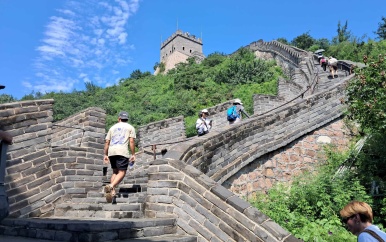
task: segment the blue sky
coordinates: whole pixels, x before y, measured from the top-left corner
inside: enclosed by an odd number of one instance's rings
[[[136,69],[153,72],[153,65],[159,61],[160,43],[178,29],[203,38],[203,54],[207,55],[217,51],[229,54],[241,47],[260,39],[267,41],[282,37],[290,41],[294,38],[308,31],[313,38],[331,38],[336,36],[338,20],[343,24],[348,20],[348,28],[354,36],[375,38],[374,32],[377,28],[382,16],[386,16],[386,0],[319,1],[299,0],[292,1],[284,0],[260,1],[256,0],[233,1],[227,0],[106,0],[102,1],[92,0],[0,0],[0,83],[6,86],[0,94],[8,94],[18,99],[34,91],[47,92],[82,90],[85,82],[91,82],[99,86],[104,87],[116,84],[120,79],[128,77]]]

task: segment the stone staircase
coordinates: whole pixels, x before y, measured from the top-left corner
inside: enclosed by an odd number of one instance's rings
[[[28,238],[28,241],[61,241],[82,242],[117,241],[164,241],[187,242],[197,241],[197,237],[193,236],[177,235],[176,219],[172,218],[144,218],[144,209],[146,197],[146,187],[137,185],[128,185],[122,184],[117,190],[117,195],[112,204],[106,202],[102,187],[99,192],[91,191],[87,193],[87,197],[81,198],[73,198],[56,205],[53,213],[51,217],[29,218],[8,218],[2,221],[0,225],[0,241],[3,241],[1,236],[7,236],[7,240],[12,241],[10,238],[17,242],[20,237]]]

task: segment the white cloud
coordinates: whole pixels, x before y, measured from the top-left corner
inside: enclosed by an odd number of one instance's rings
[[[36,72],[35,75],[38,79],[34,82],[29,81],[22,84],[27,88],[42,92],[51,91],[72,91],[80,81],[78,80],[95,82],[105,86],[112,83],[116,83],[116,79],[120,79],[119,72],[116,68],[131,63],[130,53],[135,47],[129,43],[130,37],[127,32],[127,25],[130,17],[138,11],[139,7],[139,0],[120,0],[99,2],[98,0],[75,0],[66,2],[62,9],[58,9],[56,14],[50,18],[45,30],[41,43],[36,49],[39,55],[34,64]]]

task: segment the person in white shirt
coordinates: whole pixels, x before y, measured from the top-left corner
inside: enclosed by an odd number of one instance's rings
[[[208,133],[212,127],[212,120],[209,119],[209,113],[207,109],[204,109],[200,112],[199,117],[196,122],[196,128],[198,136],[200,136]]]
[[[337,74],[337,66],[338,62],[336,58],[333,58],[331,55],[328,59],[328,64],[333,80],[335,77],[336,72]]]
[[[126,174],[129,162],[133,164],[136,160],[135,151],[135,141],[136,135],[134,127],[128,123],[128,112],[123,111],[118,114],[118,123],[114,124],[109,130],[107,134],[105,139],[104,154],[104,164],[109,164],[110,163],[113,170],[112,176],[110,180],[110,184],[106,185],[104,189],[106,200],[109,203],[111,203],[115,194],[115,187],[122,181]],[[130,154],[129,151],[129,146],[130,148]]]

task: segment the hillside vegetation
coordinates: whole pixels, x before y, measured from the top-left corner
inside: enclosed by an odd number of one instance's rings
[[[138,70],[134,71],[129,78],[121,79],[117,85],[105,88],[101,88],[88,82],[85,91],[74,91],[70,93],[57,93],[37,94],[26,96],[23,100],[40,98],[39,99],[53,98],[55,102],[54,107],[54,121],[60,120],[88,107],[100,107],[107,112],[107,128],[117,121],[117,114],[123,110],[129,111],[129,122],[136,127],[156,121],[181,115],[185,116],[187,135],[191,136],[196,134],[194,123],[200,110],[236,98],[241,98],[245,104],[247,111],[253,114],[252,101],[252,95],[257,93],[276,94],[278,77],[282,72],[275,62],[256,59],[253,53],[247,49],[240,49],[236,54],[229,56],[218,53],[211,54],[200,64],[196,64],[194,59],[188,59],[188,63],[182,63],[166,74],[154,76],[147,72],[143,73]]]

